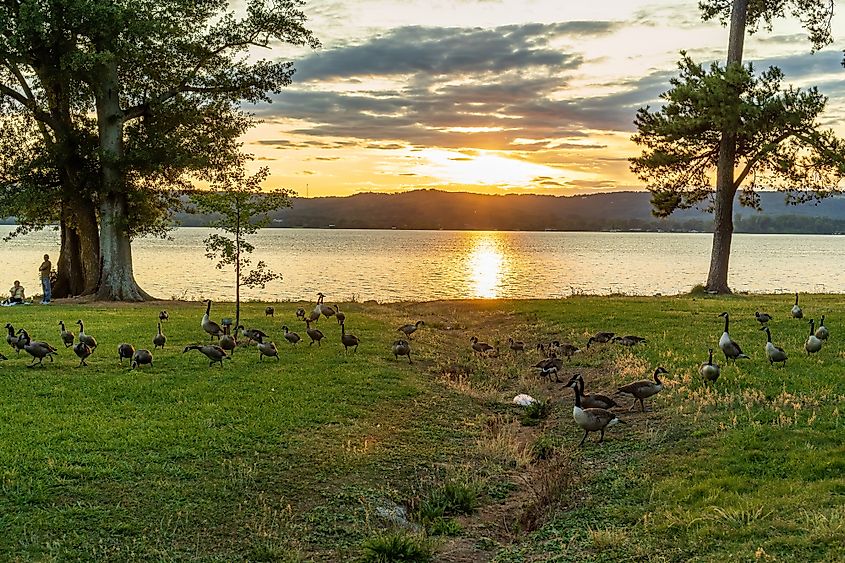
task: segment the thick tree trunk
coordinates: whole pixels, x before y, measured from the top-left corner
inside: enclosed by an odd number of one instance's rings
[[[101,64],[97,70],[97,83],[93,85],[95,93],[99,136],[102,191],[100,206],[100,231],[101,275],[97,295],[98,299],[118,301],[140,301],[151,298],[142,291],[135,280],[132,263],[131,242],[128,226],[126,187],[126,179],[121,167],[124,155],[123,136],[124,113],[120,106],[117,67],[113,60]]]
[[[92,204],[87,204],[81,201],[63,202],[61,217],[61,249],[57,264],[57,280],[53,290],[53,296],[57,298],[92,294],[96,291],[100,276],[99,265],[99,235],[96,214]]]
[[[108,195],[100,205],[100,226],[101,276],[97,297],[102,300],[123,301],[141,301],[152,298],[140,288],[134,278],[132,263],[131,243],[125,227],[126,207],[125,195],[118,193]]]
[[[736,159],[736,128],[740,124],[736,123],[722,132],[717,170],[717,179],[714,215],[714,231],[710,267],[706,287],[709,292],[730,293],[728,283],[729,261],[733,230],[733,201],[737,189],[734,179],[734,171]],[[748,0],[733,0],[726,67],[742,64]]]

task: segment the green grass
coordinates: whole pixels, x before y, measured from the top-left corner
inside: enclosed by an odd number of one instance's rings
[[[199,352],[180,353],[186,344],[203,342],[200,304],[28,306],[1,309],[0,320],[28,330],[33,338],[59,344],[58,321],[82,320],[100,345],[86,368],[64,347],[55,363],[29,370],[23,352],[0,366],[0,554],[15,560],[63,560],[344,561],[366,556],[365,541],[392,532],[395,525],[377,515],[377,506],[406,506],[448,486],[455,474],[474,480],[487,494],[472,494],[470,514],[434,532],[454,536],[483,558],[499,561],[839,561],[845,533],[845,401],[845,349],[840,345],[842,296],[803,296],[806,317],[826,315],[832,338],[817,356],[802,353],[808,324],[787,317],[793,300],[789,295],[667,298],[581,297],[557,301],[493,301],[345,306],[347,329],[363,339],[358,353],[343,354],[337,323],[321,319],[324,347],[289,346],[280,333],[282,323],[305,333],[292,316],[298,304],[276,304],[277,320],[263,317],[264,304],[247,304],[244,323],[270,332],[282,359],[259,363],[256,348],[239,349],[224,368],[211,367]],[[649,376],[658,364],[669,370],[665,391],[646,401],[647,413],[619,411],[628,424],[611,427],[601,447],[592,435],[581,449],[575,447],[583,434],[571,420],[572,390],[531,377],[532,354],[477,358],[468,347],[469,335],[488,341],[560,339],[582,344],[599,329],[646,336],[649,342],[631,349],[602,344],[575,356],[562,373],[584,373],[588,391],[609,393],[623,383]],[[731,312],[731,334],[753,359],[728,365],[718,353],[723,375],[714,386],[703,384],[696,371],[722,333],[721,310]],[[159,308],[169,309],[167,349],[155,353],[154,367],[134,371],[118,364],[116,350],[120,341],[151,348]],[[774,314],[772,337],[791,356],[785,368],[770,367],[764,356],[765,336],[752,316],[756,309]],[[411,338],[415,364],[394,360],[390,350],[397,325],[422,317],[427,326]],[[552,399],[555,408],[531,428],[520,425],[522,410],[509,402],[519,392]],[[231,315],[229,304],[214,306],[214,317]],[[448,562],[453,543],[440,544],[440,557]]]

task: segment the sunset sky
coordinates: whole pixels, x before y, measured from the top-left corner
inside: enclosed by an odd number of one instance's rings
[[[245,137],[245,148],[273,172],[269,185],[292,188],[303,196],[348,195],[364,191],[394,192],[424,188],[492,193],[525,192],[565,195],[638,187],[638,180],[629,172],[627,158],[639,152],[630,140],[636,108],[657,103],[659,94],[667,89],[682,48],[700,63],[723,59],[728,31],[716,22],[702,23],[696,1],[450,0],[311,0],[305,8],[312,29],[323,44],[316,52],[279,47],[272,56],[296,61],[295,83],[269,105],[248,108],[264,121]],[[786,81],[800,86],[816,85],[830,100],[825,119],[841,134],[845,134],[845,69],[840,65],[845,44],[845,4],[837,2],[833,46],[813,55],[798,22],[780,20],[773,30],[746,39],[746,59],[759,69],[774,63],[786,72]]]

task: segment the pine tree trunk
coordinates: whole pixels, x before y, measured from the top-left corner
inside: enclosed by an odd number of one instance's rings
[[[116,63],[109,59],[97,67],[98,81],[94,84],[101,158],[102,192],[100,206],[100,262],[101,274],[97,295],[98,299],[116,301],[142,301],[151,297],[141,290],[134,278],[131,248],[131,240],[128,227],[126,188],[126,179],[122,171],[122,163],[124,155],[123,136],[124,113],[120,106],[119,94],[119,82]]]
[[[722,132],[717,170],[717,181],[715,198],[713,243],[711,253],[711,260],[706,287],[708,291],[718,293],[731,293],[728,283],[729,261],[733,230],[733,203],[736,190],[734,175],[736,156],[736,128],[740,125],[737,123]],[[742,60],[748,0],[733,0],[726,67],[742,64]]]

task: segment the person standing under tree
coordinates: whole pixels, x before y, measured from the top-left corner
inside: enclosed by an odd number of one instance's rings
[[[45,254],[43,262],[39,268],[43,292],[43,298],[40,304],[49,304],[51,301],[51,286],[50,277],[52,266],[49,259],[49,255]]]

